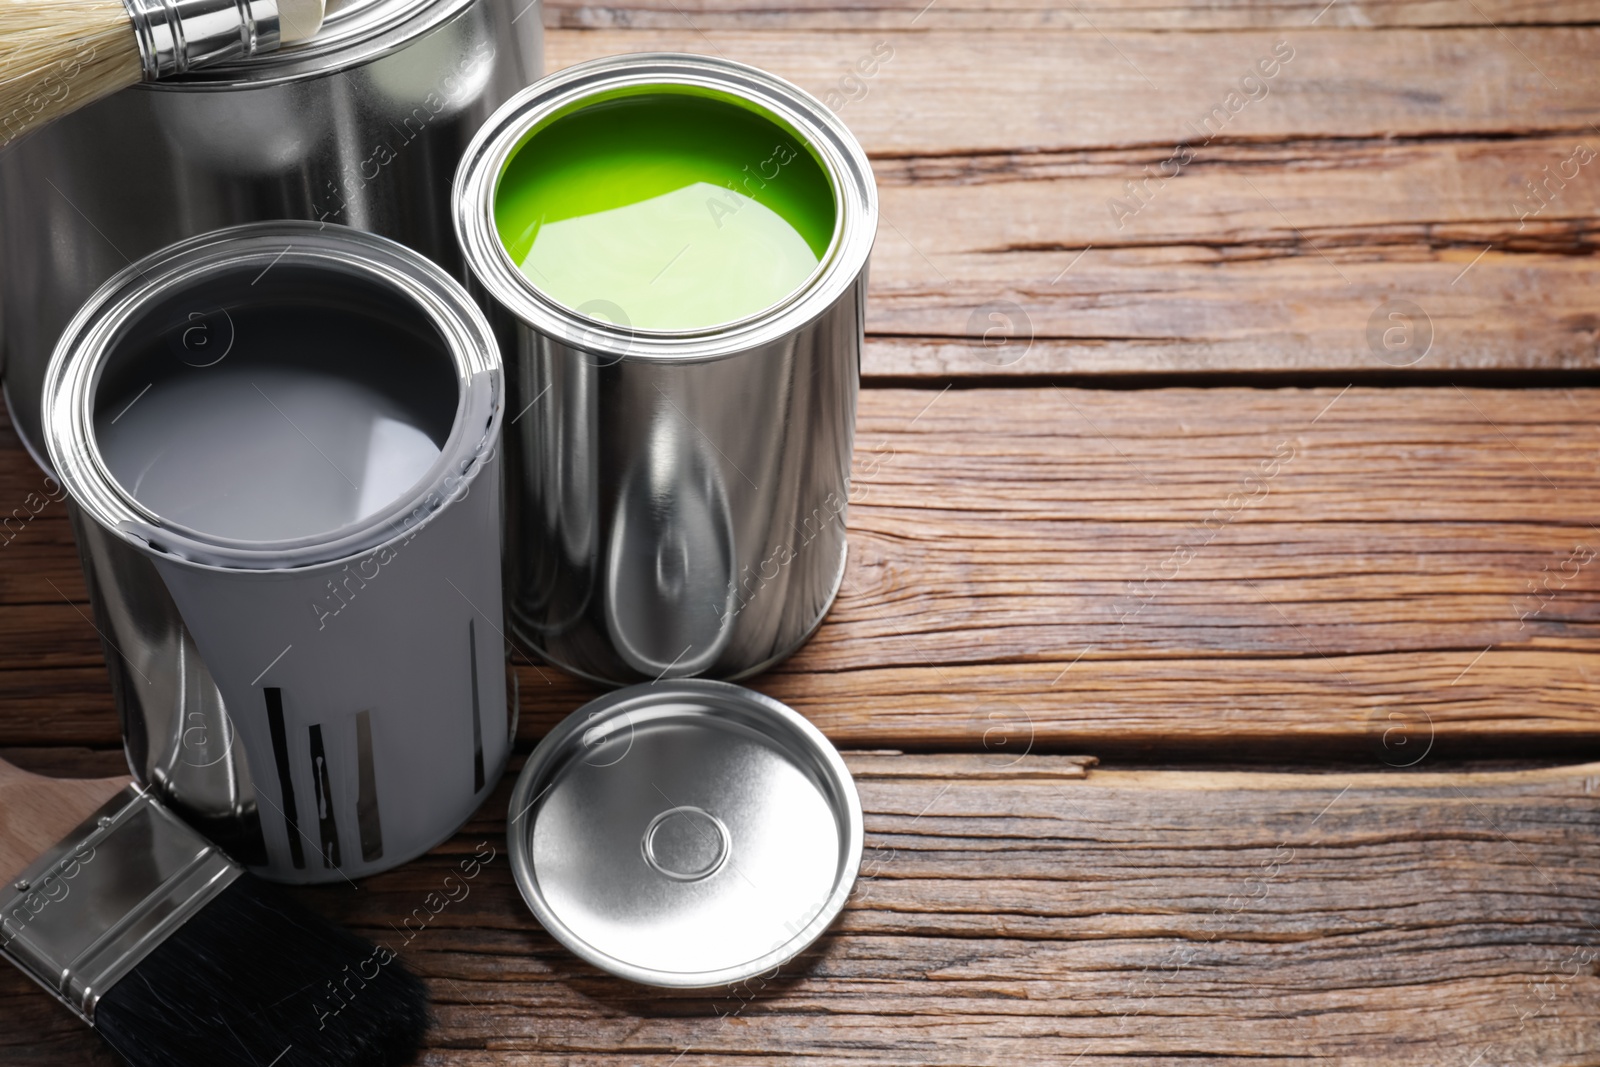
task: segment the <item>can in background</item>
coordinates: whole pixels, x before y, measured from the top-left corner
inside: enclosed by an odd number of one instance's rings
[[[860,369],[868,258],[877,223],[876,188],[864,151],[842,123],[817,101],[789,83],[743,64],[685,54],[638,54],[587,62],[552,75],[511,99],[479,133],[465,155],[455,185],[455,222],[468,266],[486,293],[508,370],[506,585],[511,638],[576,674],[614,684],[696,675],[733,679],[755,673],[793,653],[821,623],[842,581],[846,560],[846,515]],[[520,271],[496,230],[496,196],[509,161],[546,124],[595,100],[662,91],[717,95],[772,120],[797,152],[810,151],[831,183],[835,214],[831,240],[815,271],[790,296],[753,315],[713,328],[673,331],[633,328],[620,307],[590,317],[542,293]]]
[[[284,882],[329,881],[380,872],[422,853],[454,832],[492,790],[509,752],[516,712],[508,702],[501,622],[498,439],[504,389],[498,349],[480,310],[443,269],[396,243],[344,227],[278,221],[218,231],[155,253],[112,277],[66,327],[46,379],[44,428],[51,458],[72,498],[72,519],[134,774],[257,873]],[[164,428],[174,416],[187,423],[209,417],[231,441],[254,418],[299,458],[267,493],[274,472],[219,464],[220,449],[188,452]],[[312,507],[319,485],[360,504],[330,520]],[[304,511],[301,528],[263,533],[278,515]],[[405,448],[414,461],[397,474],[392,463]],[[182,504],[158,505],[153,485]]]
[[[398,240],[462,277],[449,218],[450,178],[468,139],[498,106],[542,72],[542,35],[539,0],[348,0],[333,3],[317,37],[242,61],[124,90],[23,138],[0,155],[0,304],[29,311],[4,320],[5,395],[17,432],[38,461],[48,468],[40,433],[39,399],[48,361],[62,328],[96,287],[133,260],[180,240],[229,225],[282,218],[346,224]]]

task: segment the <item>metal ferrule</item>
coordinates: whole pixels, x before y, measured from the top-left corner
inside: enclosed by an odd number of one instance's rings
[[[0,896],[0,952],[91,1026],[99,998],[241,874],[243,869],[175,817],[146,791],[130,785],[30,866]]]
[[[277,49],[280,43],[278,0],[124,0],[134,29],[141,56],[144,80],[155,80],[188,72],[192,68],[232,59],[244,58]]]

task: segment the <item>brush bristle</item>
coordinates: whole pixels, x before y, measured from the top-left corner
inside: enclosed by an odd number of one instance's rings
[[[5,145],[29,130],[141,79],[141,64],[137,41],[123,0],[0,0],[0,145]]]
[[[311,913],[255,877],[245,873],[102,996],[93,1016],[97,1031],[134,1067],[212,1067],[219,1062],[279,1067],[393,1067],[413,1059],[429,1022],[424,985],[389,951]]]

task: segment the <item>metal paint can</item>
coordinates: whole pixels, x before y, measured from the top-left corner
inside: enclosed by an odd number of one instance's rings
[[[349,228],[280,221],[218,231],[159,251],[110,278],[66,327],[46,378],[44,428],[51,459],[72,499],[72,520],[135,776],[249,866],[277,881],[316,882],[373,874],[417,856],[453,833],[491,791],[508,755],[516,710],[508,701],[501,617],[498,439],[504,393],[500,358],[487,322],[461,286],[436,265],[394,242]],[[301,458],[280,498],[269,498],[267,464],[238,470],[164,429],[179,410],[216,418],[230,441],[261,419]],[[361,505],[326,521],[310,503],[329,495]],[[285,513],[304,526],[249,535]],[[371,395],[381,418],[339,398]],[[382,466],[403,453],[416,462],[395,472]]]
[[[234,224],[286,218],[345,224],[396,239],[460,276],[460,260],[449,221],[449,185],[457,160],[473,133],[500,104],[542,72],[542,35],[539,0],[347,0],[333,4],[320,34],[279,51],[118,92],[19,140],[0,155],[0,303],[30,311],[4,321],[5,393],[13,423],[36,460],[47,467],[40,431],[39,399],[47,363],[62,328],[98,285],[136,259],[182,239]]]
[[[658,986],[705,988],[772,974],[821,936],[846,904],[858,873],[863,847],[863,813],[852,777],[837,751],[807,719],[769,697],[729,683],[694,679],[639,685],[610,693],[578,709],[542,740],[524,766],[510,800],[508,847],[514,876],[525,901],[548,932],[589,963],[632,981]]]
[[[643,53],[581,64],[547,77],[506,103],[471,142],[455,182],[455,222],[468,266],[486,294],[508,370],[507,501],[507,594],[511,638],[573,673],[613,684],[695,675],[736,678],[757,672],[793,653],[821,623],[842,581],[846,559],[846,520],[869,256],[877,221],[876,188],[860,144],[831,112],[795,86],[746,65],[689,55]],[[600,98],[664,91],[714,94],[761,114],[819,162],[831,184],[836,213],[831,241],[816,270],[790,296],[745,319],[712,328],[673,331],[632,328],[614,308],[587,315],[550,298],[524,276],[497,234],[494,203],[508,162],[544,124]]]

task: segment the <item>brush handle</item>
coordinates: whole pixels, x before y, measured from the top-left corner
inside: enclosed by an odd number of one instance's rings
[[[38,127],[128,86],[186,73],[205,66],[275,51],[281,44],[307,39],[320,29],[325,9],[324,0],[0,0],[0,147]]]
[[[90,779],[61,779],[32,774],[0,759],[0,891],[36,858],[61,840],[133,780],[130,776]]]

